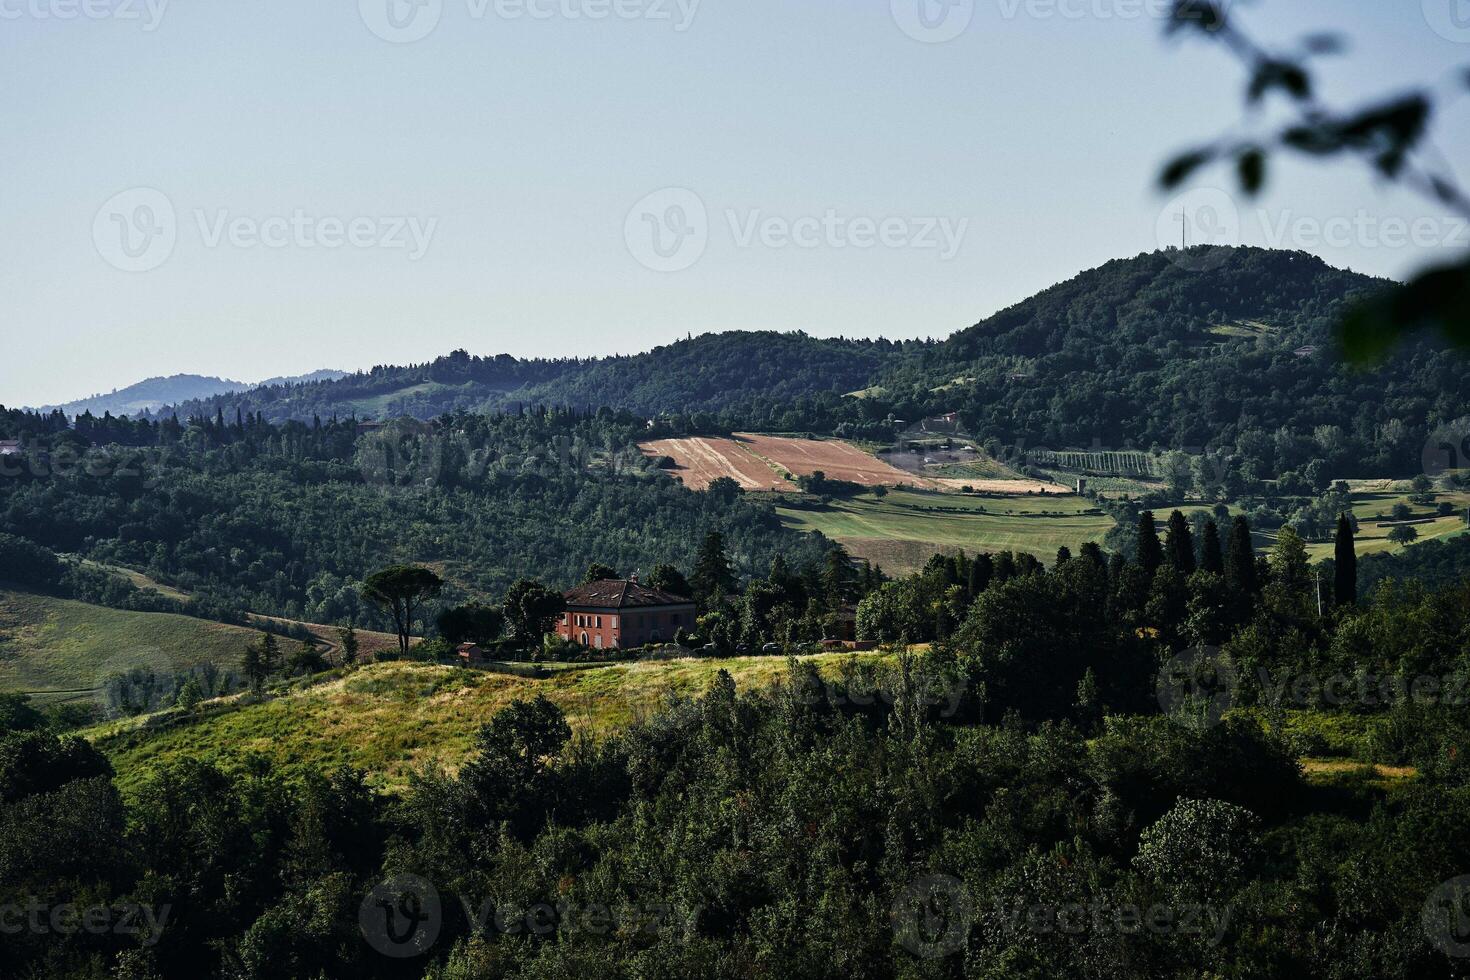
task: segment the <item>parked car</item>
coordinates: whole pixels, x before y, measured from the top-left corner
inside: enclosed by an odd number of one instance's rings
[[[782,648],[780,644],[779,644],[773,642],[765,644],[762,648],[762,653],[775,653],[780,652]]]

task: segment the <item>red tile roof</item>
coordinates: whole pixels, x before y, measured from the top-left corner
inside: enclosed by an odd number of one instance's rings
[[[630,581],[620,580],[603,580],[579,586],[564,593],[567,606],[600,609],[613,609],[691,605],[694,600]]]

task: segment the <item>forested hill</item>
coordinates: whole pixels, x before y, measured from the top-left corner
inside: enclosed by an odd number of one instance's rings
[[[784,333],[764,331],[708,334],[632,356],[603,359],[522,394],[534,401],[579,408],[608,407],[649,413],[719,411],[758,404],[785,403],[821,393],[841,395],[867,387],[873,377],[906,353],[924,349],[925,343],[814,338],[800,332]]]
[[[1470,362],[1425,343],[1406,345],[1387,363],[1366,371],[1346,366],[1335,343],[1335,324],[1355,300],[1387,286],[1386,281],[1332,268],[1310,254],[1248,248],[1198,249],[1187,252],[1157,252],[1107,263],[992,316],[890,371],[883,381],[886,401],[898,412],[959,411],[972,430],[1006,441],[1084,446],[1098,440],[1107,445],[1235,448],[1241,439],[1286,428],[1309,437],[1318,426],[1336,426],[1372,457],[1377,434],[1393,422],[1414,429],[1461,414],[1470,398]]]
[[[271,421],[357,416],[377,418],[407,416],[428,419],[457,410],[490,411],[534,404],[577,408],[608,407],[652,415],[659,413],[746,410],[756,403],[787,403],[822,393],[838,396],[861,388],[896,358],[929,345],[923,343],[815,338],[800,332],[780,333],[765,331],[701,335],[638,354],[597,359],[518,359],[505,354],[480,358],[462,350],[421,365],[378,367],[330,382],[259,389],[182,402],[154,414],[155,419],[176,413],[182,418],[256,413]]]
[[[1144,254],[1091,269],[937,343],[812,338],[804,333],[735,332],[694,337],[644,353],[596,359],[523,360],[504,355],[477,358],[461,350],[423,365],[375,368],[337,381],[228,394],[176,406],[180,418],[259,414],[266,419],[434,417],[450,412],[512,410],[524,405],[620,409],[646,416],[675,413],[695,417],[694,425],[816,431],[882,439],[893,436],[891,420],[958,411],[970,433],[1010,446],[1208,449],[1255,462],[1262,475],[1296,469],[1317,458],[1333,471],[1396,473],[1414,465],[1427,433],[1470,405],[1470,361],[1421,339],[1397,350],[1390,361],[1366,371],[1345,365],[1337,347],[1335,325],[1356,300],[1386,286],[1386,281],[1336,269],[1303,252],[1204,247]]]

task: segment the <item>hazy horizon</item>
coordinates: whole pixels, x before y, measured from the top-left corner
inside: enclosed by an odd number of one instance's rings
[[[183,370],[167,375],[151,375],[115,385],[109,389],[90,392],[48,402],[26,405],[6,405],[0,402],[4,407],[43,408],[49,409],[98,397],[103,397],[142,383],[182,376],[212,378],[225,382],[253,387],[263,387],[289,379],[306,376],[323,371],[334,371],[349,375],[368,372],[383,362],[376,362],[350,367],[343,367],[331,364],[287,372],[279,372],[259,380],[249,380],[188,370]],[[676,337],[652,343],[647,347],[608,352],[605,356],[634,355],[683,340],[719,333],[742,332],[760,332],[767,328],[751,327],[720,331],[691,331],[683,337]],[[466,349],[469,354],[484,357],[508,353],[507,351],[453,348],[395,363],[391,366],[406,366],[427,363],[450,353],[455,349]],[[916,339],[941,341],[955,333],[975,324],[967,323],[941,333],[921,333],[911,337],[876,335],[867,339],[908,340]],[[812,336],[827,338],[852,337],[857,335],[803,331]],[[564,355],[553,353],[522,355],[523,359],[545,358],[555,359]],[[1002,307],[987,312],[976,318],[976,324],[1007,307]],[[1094,266],[1060,278],[1058,283],[1098,267]],[[1134,256],[1119,256],[1115,259],[1126,259]],[[1342,266],[1346,271],[1361,272]]]
[[[0,405],[58,404],[172,373],[258,378],[426,361],[453,350],[549,357],[635,353],[685,336],[736,329],[804,330],[815,336],[943,337],[1080,271],[1175,242],[1178,213],[1236,212],[1214,230],[1220,241],[1304,250],[1338,267],[1396,279],[1465,246],[1463,231],[1421,200],[1353,168],[1281,163],[1259,201],[1239,199],[1230,174],[1215,169],[1179,204],[1153,187],[1161,163],[1176,151],[1225,130],[1241,116],[1242,69],[1210,45],[1166,43],[1144,0],[1003,0],[943,7],[925,0],[791,8],[771,2],[434,0],[419,8],[372,0],[301,10],[279,1],[245,9],[103,4],[86,8],[109,16],[59,19],[64,3],[36,0],[4,9],[0,75],[17,94],[2,112],[10,137],[0,163],[7,237],[0,253],[9,349],[0,364]],[[1355,47],[1317,64],[1326,99],[1338,104],[1436,80],[1466,55],[1465,38],[1414,12],[1273,1],[1239,8],[1256,33],[1281,44],[1323,28],[1341,31]],[[1445,159],[1464,156],[1463,127],[1438,126]],[[1431,230],[1403,240],[1389,223]]]

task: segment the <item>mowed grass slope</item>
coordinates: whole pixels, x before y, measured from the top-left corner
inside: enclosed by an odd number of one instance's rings
[[[1100,541],[1114,522],[1083,497],[1055,495],[975,497],[904,490],[890,492],[881,498],[871,494],[835,501],[823,509],[777,508],[787,526],[806,531],[817,531],[845,545],[854,555],[874,561],[890,573],[918,568],[937,551],[1023,551],[1049,562],[1063,544],[1075,551],[1088,541]]]
[[[236,697],[235,708],[167,728],[149,728],[146,718],[101,724],[85,733],[112,761],[124,791],[137,786],[155,766],[188,757],[228,766],[259,753],[287,771],[326,770],[344,764],[367,771],[373,785],[388,791],[402,790],[414,770],[434,764],[454,771],[472,752],[475,733],[508,704],[542,694],[562,708],[575,732],[602,737],[655,710],[669,695],[703,695],[721,668],[730,672],[741,690],[770,686],[787,670],[785,658],[697,659],[559,668],[542,680],[469,669],[405,663],[372,664],[337,678],[254,704]],[[846,660],[876,661],[886,655],[841,653],[810,656],[824,674],[835,674]]]
[[[1415,504],[1408,499],[1408,491],[1376,488],[1388,485],[1390,481],[1377,481],[1352,489],[1353,513],[1360,525],[1354,540],[1358,556],[1388,552],[1399,552],[1427,541],[1463,534],[1470,530],[1464,520],[1465,508],[1470,505],[1470,492],[1437,492],[1432,505]],[[1412,521],[1426,520],[1412,525],[1419,537],[1408,546],[1393,543],[1388,538],[1393,526],[1383,527],[1379,524],[1392,524],[1391,511],[1397,503],[1410,507]],[[1335,547],[1332,541],[1309,543],[1307,547],[1312,561],[1334,558]],[[1456,513],[1446,517],[1437,517],[1437,509],[1440,503],[1451,503],[1456,509]],[[1274,533],[1261,535],[1263,546],[1269,547],[1278,536]]]
[[[0,691],[35,693],[40,701],[82,696],[99,687],[107,677],[138,666],[158,670],[182,670],[207,662],[236,667],[256,631],[180,615],[123,611],[0,586]]]

